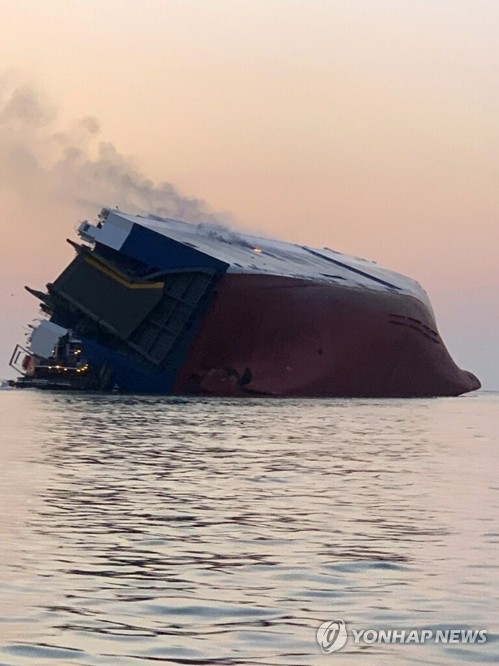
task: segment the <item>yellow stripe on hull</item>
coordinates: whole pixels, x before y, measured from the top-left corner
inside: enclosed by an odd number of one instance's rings
[[[164,286],[164,282],[142,283],[136,283],[126,279],[120,274],[104,264],[92,257],[85,257],[85,262],[91,265],[117,282],[130,289],[162,289]]]

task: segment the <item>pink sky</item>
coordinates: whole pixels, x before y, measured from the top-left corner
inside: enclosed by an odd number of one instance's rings
[[[76,220],[95,216],[101,205],[148,209],[163,202],[154,183],[171,182],[184,194],[205,200],[208,210],[230,212],[234,225],[290,240],[330,247],[374,260],[418,279],[430,294],[442,333],[458,364],[477,373],[487,388],[499,388],[498,224],[499,214],[499,4],[492,0],[205,0],[88,0],[0,2],[4,29],[0,53],[0,191],[2,242],[0,246],[0,376],[8,376],[6,365],[11,347],[23,338],[23,326],[37,314],[37,301],[22,292],[24,283],[40,289],[60,272],[72,255],[64,238],[73,236]],[[130,178],[141,185],[140,193],[127,186]]]

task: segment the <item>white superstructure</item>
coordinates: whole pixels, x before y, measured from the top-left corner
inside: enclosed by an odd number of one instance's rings
[[[341,284],[348,287],[400,292],[412,295],[422,302],[432,312],[428,296],[417,281],[396,272],[381,267],[371,261],[343,254],[328,248],[319,249],[240,232],[221,225],[196,224],[165,218],[130,215],[117,210],[103,209],[97,226],[84,221],[79,228],[79,233],[83,240],[90,242],[96,241],[119,251],[136,224],[230,264],[228,272],[268,274]]]

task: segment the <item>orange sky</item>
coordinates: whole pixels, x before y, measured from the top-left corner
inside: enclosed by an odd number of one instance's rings
[[[459,364],[477,373],[488,387],[499,388],[498,223],[499,215],[499,4],[494,0],[49,0],[0,0],[3,29],[0,44],[0,313],[0,377],[8,374],[4,361],[37,311],[36,302],[21,290],[25,283],[39,288],[58,274],[72,254],[64,239],[72,235],[78,218],[93,217],[100,205],[120,205],[121,209],[157,206],[165,194],[153,185],[172,182],[183,194],[205,200],[208,210],[230,212],[234,225],[370,258],[419,279],[431,296],[443,336]],[[141,187],[131,193],[130,178]]]

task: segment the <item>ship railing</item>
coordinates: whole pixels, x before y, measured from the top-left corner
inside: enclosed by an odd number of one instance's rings
[[[26,375],[29,362],[33,356],[30,351],[29,351],[21,345],[17,344],[13,352],[10,360],[9,365],[13,369],[23,375]]]

